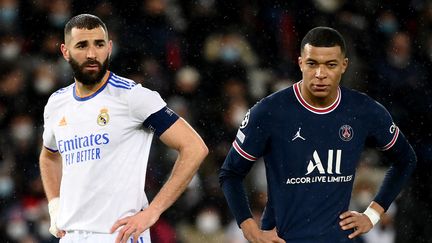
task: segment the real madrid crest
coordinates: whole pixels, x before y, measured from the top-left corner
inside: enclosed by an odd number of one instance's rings
[[[339,134],[340,138],[344,141],[349,141],[353,138],[354,134],[353,129],[350,125],[342,125],[339,130]]]
[[[100,111],[100,113],[97,118],[97,124],[101,126],[104,126],[108,124],[109,120],[109,118],[108,109],[104,108],[103,107]]]

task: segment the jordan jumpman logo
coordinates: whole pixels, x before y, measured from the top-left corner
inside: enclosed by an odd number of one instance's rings
[[[298,138],[302,139],[303,140],[307,140],[300,135],[301,127],[299,127],[299,129],[292,139],[292,141],[293,141]]]

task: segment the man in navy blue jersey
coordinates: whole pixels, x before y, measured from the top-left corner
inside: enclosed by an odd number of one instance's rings
[[[416,157],[412,148],[400,130],[393,122],[391,116],[383,106],[364,94],[339,86],[340,80],[348,65],[344,39],[336,30],[326,27],[318,27],[309,31],[301,42],[301,55],[298,60],[303,79],[292,86],[266,97],[249,110],[239,129],[230,151],[220,171],[220,182],[229,206],[245,236],[251,242],[275,242],[320,243],[353,242],[355,237],[368,231],[375,225],[408,180],[416,164]],[[366,142],[383,151],[393,162],[386,175],[379,191],[365,212],[361,213],[348,210],[357,163]],[[255,161],[260,157],[264,158],[268,187],[268,202],[263,216],[261,230],[252,218],[243,184],[243,180]]]

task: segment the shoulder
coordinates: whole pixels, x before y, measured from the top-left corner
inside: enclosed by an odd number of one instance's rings
[[[108,89],[111,94],[118,94],[116,95],[128,94],[128,96],[132,96],[136,98],[140,98],[140,99],[149,97],[154,96],[159,96],[158,92],[154,91],[142,86],[140,83],[137,83],[131,79],[120,76],[114,73],[111,73],[110,77],[108,78],[107,83]]]
[[[250,110],[251,115],[258,119],[262,121],[270,121],[278,114],[287,107],[290,102],[291,104],[294,97],[293,88],[289,87],[273,93],[257,102]]]
[[[73,83],[68,86],[58,89],[58,90],[51,94],[48,101],[53,100],[60,99],[70,92],[72,92],[74,87],[74,85]]]
[[[151,90],[132,80],[118,75],[114,73],[111,73],[107,82],[107,95],[114,96],[128,103],[131,107],[136,108],[137,106],[142,107],[149,107],[160,106],[160,104],[166,105],[157,91]]]
[[[62,100],[66,99],[71,96],[72,93],[74,88],[74,84],[70,84],[70,85],[59,89],[53,93],[52,93],[47,102],[47,106],[52,104],[56,104],[58,103]]]
[[[115,74],[116,73],[111,73],[107,81],[105,90],[104,95],[112,96],[121,101],[128,103],[134,107],[134,104],[138,104],[142,105],[142,102],[148,102],[158,97],[160,97],[158,93],[142,86],[141,84],[134,81],[128,78],[123,77]]]
[[[107,81],[108,85],[118,89],[130,90],[137,85],[137,83],[131,79],[120,76],[112,72],[111,73]]]
[[[106,82],[105,94],[112,95],[110,96],[122,97],[128,95],[133,88],[137,86],[136,82],[132,80],[118,75],[112,72],[111,72]]]
[[[259,105],[268,109],[273,109],[278,107],[283,104],[286,104],[290,102],[290,99],[294,97],[293,87],[291,86],[275,92],[269,95],[258,102],[257,105]]]
[[[74,89],[74,84],[70,84],[70,85],[59,89],[53,93],[51,95],[48,99],[48,100],[45,106],[44,113],[46,117],[49,113],[50,114],[56,110],[60,109],[64,104],[66,102],[72,97],[73,87]]]
[[[362,92],[355,90],[350,89],[345,87],[341,87],[342,94],[342,98],[346,101],[352,106],[357,108],[363,112],[376,114],[378,113],[387,112],[386,108],[381,104],[377,101],[366,94]]]

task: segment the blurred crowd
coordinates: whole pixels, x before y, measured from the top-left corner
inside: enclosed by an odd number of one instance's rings
[[[80,13],[91,13],[100,17],[107,25],[114,46],[110,68],[115,73],[132,79],[160,93],[170,107],[195,127],[210,148],[210,153],[186,192],[173,207],[166,212],[151,230],[154,243],[246,243],[229,211],[218,183],[218,171],[231,145],[237,129],[249,107],[268,94],[287,87],[300,80],[301,74],[297,64],[300,40],[310,28],[323,25],[336,28],[345,36],[348,47],[349,67],[342,80],[342,85],[362,91],[382,103],[392,114],[396,123],[410,140],[418,156],[418,166],[410,183],[401,194],[378,225],[360,240],[366,243],[411,243],[432,242],[432,134],[432,93],[432,0],[369,0],[321,0],[299,1],[253,0],[224,1],[220,0],[144,0],[140,1],[116,0],[34,0],[30,1],[0,0],[0,242],[55,242],[48,232],[49,217],[39,173],[38,162],[43,126],[43,108],[52,92],[73,82],[72,74],[68,64],[61,56],[60,45],[63,41],[63,27],[70,17]],[[365,150],[360,161],[350,209],[363,211],[373,198],[390,162],[373,148]],[[169,174],[176,154],[155,139],[150,156],[146,188],[149,199],[154,196]],[[251,209],[258,220],[266,201],[266,187],[263,161],[258,161],[245,182],[251,194]]]

